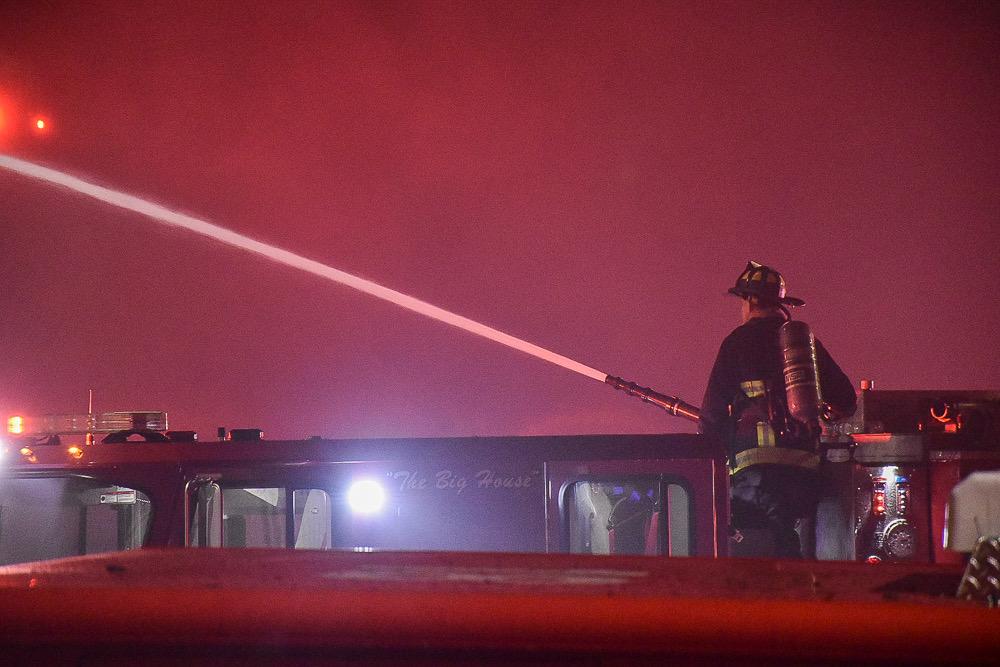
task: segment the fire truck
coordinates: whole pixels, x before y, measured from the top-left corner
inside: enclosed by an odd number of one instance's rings
[[[216,442],[198,441],[194,432],[168,430],[166,413],[141,411],[10,420],[0,475],[0,563],[4,564],[155,546],[369,550],[519,552],[720,557],[740,554],[740,545],[729,536],[726,454],[715,443],[695,434],[344,440],[267,441],[257,429],[233,429]],[[823,441],[824,476],[828,486],[810,534],[815,536],[814,555],[821,560],[898,561],[920,563],[961,563],[961,552],[945,548],[949,535],[946,508],[954,486],[974,472],[1000,469],[1000,393],[986,392],[868,390],[861,393],[858,412],[850,420],[829,425]]]
[[[827,425],[822,451],[827,489],[813,528],[816,560],[788,561],[739,558],[741,546],[728,531],[728,467],[720,446],[697,434],[271,441],[255,428],[229,430],[214,442],[199,441],[194,432],[169,430],[165,412],[140,411],[9,420],[0,472],[0,647],[11,660],[28,663],[44,654],[51,664],[93,664],[114,661],[265,664],[337,664],[361,659],[376,663],[551,664],[582,660],[606,664],[686,664],[704,660],[741,664],[884,664],[885,654],[913,664],[979,664],[1000,650],[995,613],[997,553],[969,559],[970,545],[955,543],[963,519],[946,511],[957,489],[978,475],[1000,470],[1000,393],[866,390],[852,419]],[[987,535],[997,518],[986,513],[971,521]]]

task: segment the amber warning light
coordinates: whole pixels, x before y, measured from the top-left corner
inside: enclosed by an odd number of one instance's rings
[[[9,417],[7,424],[7,430],[9,434],[16,435],[20,435],[24,433],[24,417],[16,415]]]
[[[108,433],[130,429],[162,432],[167,430],[167,412],[151,411],[125,411],[90,414],[47,415],[39,417],[10,416],[7,421],[7,432],[12,435],[81,435],[97,433]]]

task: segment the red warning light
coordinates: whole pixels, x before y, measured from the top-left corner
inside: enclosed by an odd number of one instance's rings
[[[46,124],[44,119],[38,119],[35,121],[35,125],[37,129],[41,130],[45,129],[46,125]]]
[[[876,491],[874,494],[872,508],[873,513],[877,515],[884,515],[886,512],[886,495],[884,491]]]
[[[50,123],[48,119],[43,117],[35,117],[32,122],[32,129],[37,133],[43,133],[49,131],[50,127]]]

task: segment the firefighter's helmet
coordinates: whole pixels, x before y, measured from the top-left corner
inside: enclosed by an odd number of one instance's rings
[[[735,286],[729,289],[729,293],[743,298],[756,297],[765,303],[781,304],[791,306],[804,306],[804,301],[794,297],[786,296],[784,279],[779,272],[767,266],[751,260],[737,280]]]

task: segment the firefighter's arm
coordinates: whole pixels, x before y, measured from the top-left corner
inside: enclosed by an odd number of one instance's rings
[[[732,348],[726,340],[721,346],[712,369],[704,397],[702,401],[700,427],[701,432],[716,437],[722,435],[729,417],[729,404],[735,395],[737,382],[734,378],[736,365]]]

